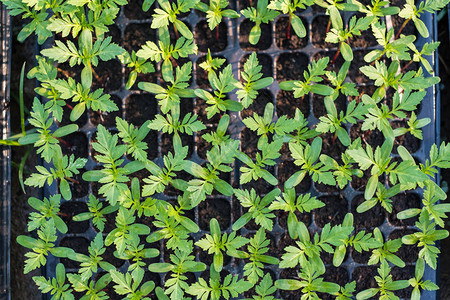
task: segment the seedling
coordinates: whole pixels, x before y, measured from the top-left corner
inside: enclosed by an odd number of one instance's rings
[[[262,22],[267,24],[271,21],[275,19],[279,14],[279,12],[269,9],[268,4],[268,0],[261,0],[257,2],[257,8],[249,7],[241,11],[241,14],[247,18],[251,21],[255,23],[250,32],[249,36],[249,40],[250,44],[255,45],[258,43],[261,36],[261,28],[260,26]]]
[[[307,32],[305,27],[302,21],[295,13],[297,9],[304,9],[309,6],[310,6],[315,2],[312,0],[291,0],[287,1],[281,0],[271,0],[270,4],[269,4],[268,8],[280,11],[284,14],[289,14],[289,19],[288,26],[286,36],[288,40],[291,37],[290,32],[291,24],[293,28],[295,33],[295,34],[301,38],[305,37]]]

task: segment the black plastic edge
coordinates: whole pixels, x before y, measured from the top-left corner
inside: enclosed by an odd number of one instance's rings
[[[10,223],[11,194],[10,187],[11,170],[10,167],[10,147],[3,146],[0,150],[0,195],[1,199],[0,206],[0,300],[11,300],[10,291]],[[8,138],[10,129],[9,118],[9,111],[8,106],[10,98],[9,92],[10,84],[10,70],[11,64],[10,59],[11,55],[11,51],[10,47],[11,41],[10,18],[5,7],[1,4],[0,11],[0,64],[1,68],[0,81],[1,88],[0,89],[0,129],[1,139]]]

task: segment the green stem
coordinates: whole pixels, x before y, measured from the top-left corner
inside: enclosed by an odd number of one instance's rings
[[[24,136],[26,135],[25,126],[24,107],[23,91],[24,79],[24,74],[26,62],[24,62],[24,63],[21,70],[19,88],[19,100],[20,114],[20,118],[22,134]]]

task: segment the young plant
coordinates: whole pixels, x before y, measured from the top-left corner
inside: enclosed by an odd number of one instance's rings
[[[394,38],[397,39],[402,31],[408,23],[412,20],[416,28],[420,35],[426,38],[430,35],[429,34],[426,24],[419,17],[426,12],[432,13],[440,10],[446,6],[449,2],[449,0],[438,1],[434,0],[429,0],[421,2],[417,8],[413,0],[406,0],[406,3],[399,13],[398,15],[405,20]]]
[[[181,98],[194,98],[195,96],[194,90],[188,89],[189,85],[189,81],[191,77],[192,68],[192,64],[193,63],[189,62],[180,67],[177,65],[175,72],[175,79],[172,72],[163,72],[163,78],[166,82],[170,83],[166,89],[161,86],[153,83],[145,82],[141,82],[138,84],[139,88],[143,90],[151,93],[156,94],[156,99],[160,100],[158,102],[161,107],[161,111],[166,114],[166,113],[179,106]]]
[[[359,300],[370,299],[379,293],[379,299],[399,299],[393,292],[399,290],[406,288],[410,283],[406,280],[400,280],[394,281],[391,274],[390,275],[391,269],[386,260],[382,260],[380,268],[377,269],[379,276],[375,277],[378,287],[376,288],[370,288],[360,292],[356,295],[356,299]]]
[[[73,300],[74,298],[73,292],[70,288],[70,285],[66,283],[66,277],[65,268],[63,264],[59,263],[56,267],[56,278],[47,279],[43,276],[35,276],[32,278],[40,290],[44,293],[49,293],[54,296],[52,296],[51,300]]]
[[[317,269],[313,263],[306,261],[302,263],[300,270],[299,277],[302,280],[290,279],[280,279],[275,282],[275,286],[279,289],[284,290],[292,290],[290,291],[299,290],[303,294],[302,299],[318,299],[317,292],[323,293],[327,293],[333,295],[338,293],[340,289],[339,285],[335,283],[329,282],[324,281],[320,276],[324,273],[325,269]]]
[[[247,259],[250,261],[244,265],[244,276],[247,276],[247,280],[252,284],[256,284],[263,275],[264,273],[262,268],[264,267],[264,263],[269,264],[276,265],[279,263],[278,259],[272,256],[266,254],[269,250],[268,245],[270,244],[270,240],[266,238],[265,228],[260,228],[252,238],[250,239],[247,251],[243,251],[231,249],[227,252],[230,256],[237,257],[243,259]]]
[[[224,233],[222,236],[218,221],[214,217],[210,222],[210,234],[206,234],[205,238],[202,239],[194,244],[208,252],[208,254],[214,254],[213,259],[213,263],[211,267],[216,272],[221,272],[223,268],[223,252],[227,251],[228,252],[235,253],[237,249],[243,246],[249,242],[248,239],[240,236],[236,236],[236,231],[234,231],[230,234]]]
[[[280,194],[280,189],[275,189],[269,193],[265,195],[262,199],[256,195],[256,192],[253,188],[251,191],[245,190],[235,189],[234,193],[236,197],[239,201],[242,207],[248,208],[248,212],[244,214],[237,220],[233,224],[232,228],[235,232],[240,229],[246,225],[249,221],[253,219],[255,223],[270,231],[273,229],[273,221],[272,219],[276,216],[270,211],[274,210],[267,206],[273,202],[276,196]]]
[[[263,149],[264,145],[268,143],[269,137],[273,135],[275,140],[279,139],[283,139],[287,134],[292,132],[294,128],[295,121],[287,118],[287,116],[282,116],[275,122],[272,121],[274,116],[274,105],[271,103],[267,103],[264,111],[264,115],[260,116],[256,113],[242,120],[245,126],[256,133],[260,137],[257,145],[259,149]]]
[[[286,35],[287,39],[290,39],[290,31],[291,25],[294,30],[295,34],[301,38],[305,37],[307,32],[305,27],[303,23],[299,17],[295,13],[297,9],[305,9],[313,4],[315,0],[287,0],[289,1],[281,0],[271,0],[271,1],[268,7],[269,9],[281,11],[284,14],[289,14],[289,20],[288,27]]]
[[[246,298],[243,300],[280,300],[271,295],[276,292],[277,288],[273,285],[273,281],[271,277],[270,273],[266,273],[265,275],[258,285],[255,286],[255,291],[257,295],[252,295],[252,298]]]
[[[308,71],[305,70],[303,74],[304,80],[302,81],[284,81],[280,83],[280,89],[288,91],[294,91],[294,97],[301,98],[300,106],[304,97],[304,96],[311,92],[319,95],[326,96],[333,94],[333,89],[328,86],[323,84],[318,83],[324,80],[322,76],[327,72],[325,70],[327,66],[329,61],[329,57],[325,57],[313,62],[308,66]]]
[[[268,8],[268,0],[258,0],[256,8],[250,7],[240,11],[242,15],[247,18],[251,21],[255,23],[250,32],[249,36],[249,40],[250,44],[255,45],[258,43],[261,36],[261,28],[260,26],[262,22],[267,24],[271,21],[275,19],[279,14],[279,12]]]
[[[152,292],[155,286],[155,282],[151,281],[142,282],[144,278],[144,270],[140,268],[136,268],[133,272],[127,272],[124,274],[114,269],[110,270],[111,279],[115,283],[114,288],[115,292],[119,295],[126,296],[122,299],[139,300],[145,300],[149,299],[147,296]]]
[[[210,268],[210,277],[209,284],[202,278],[200,276],[199,281],[190,286],[187,292],[192,295],[197,297],[197,299],[204,300],[210,299],[213,300],[218,300],[222,297],[228,300],[231,297],[236,297],[244,292],[248,290],[252,287],[251,283],[242,279],[238,280],[238,276],[233,276],[231,273],[224,278],[221,284],[220,275],[214,268]]]
[[[216,29],[216,39],[219,40],[219,29],[218,25],[222,22],[222,17],[233,18],[238,18],[240,15],[235,11],[231,9],[224,9],[229,6],[229,0],[209,0],[209,5],[200,1],[197,3],[195,8],[205,13],[207,19],[208,25],[211,31]]]
[[[237,90],[236,94],[238,98],[241,102],[244,108],[248,108],[253,102],[256,98],[258,94],[258,90],[262,89],[267,87],[273,83],[273,78],[268,77],[262,78],[263,74],[261,72],[262,68],[259,64],[256,53],[252,53],[248,58],[244,65],[243,70],[240,74],[245,84],[241,82],[235,82],[235,87],[239,90]]]
[[[23,182],[27,185],[37,187],[42,187],[46,184],[50,186],[55,181],[59,181],[59,190],[63,198],[66,200],[72,199],[72,192],[68,181],[73,181],[72,176],[80,173],[80,169],[82,169],[87,162],[87,158],[79,158],[75,159],[73,153],[69,158],[67,155],[63,155],[60,148],[54,152],[53,160],[52,161],[55,168],[49,168],[49,170],[42,166],[36,166],[38,173],[34,173]]]
[[[172,3],[168,0],[157,0],[160,8],[156,8],[155,12],[152,16],[153,18],[151,28],[156,29],[161,29],[167,32],[169,31],[169,22],[173,24],[173,26],[177,40],[179,37],[178,31],[182,36],[188,40],[193,40],[193,35],[187,26],[181,21],[176,18],[180,13],[184,13],[188,12],[193,8],[195,8],[199,0],[178,0]]]
[[[195,95],[200,98],[206,101],[209,106],[206,109],[208,119],[212,118],[216,114],[226,110],[233,111],[241,111],[244,106],[240,103],[233,100],[227,99],[227,94],[234,90],[236,81],[233,76],[232,71],[231,65],[227,65],[218,75],[214,72],[210,72],[208,75],[209,82],[213,90],[213,94],[205,90],[199,89],[195,89]]]
[[[331,18],[332,22],[332,29],[328,32],[326,36],[325,41],[331,43],[338,43],[338,50],[333,58],[332,63],[334,65],[339,54],[342,53],[344,60],[349,61],[353,61],[353,53],[351,48],[348,43],[348,39],[357,36],[361,35],[361,31],[367,30],[372,22],[375,20],[375,16],[369,16],[357,19],[354,15],[350,20],[346,29],[343,24],[342,19],[338,18]]]
[[[193,43],[193,39],[187,39],[183,37],[179,38],[173,46],[171,43],[170,36],[168,30],[160,29],[158,31],[158,44],[151,41],[147,41],[136,54],[137,57],[145,60],[149,59],[157,64],[162,60],[161,72],[165,79],[173,78],[173,68],[172,61],[180,58],[186,58],[188,55],[197,53],[197,45]]]
[[[189,284],[186,282],[188,278],[182,274],[189,272],[201,272],[206,269],[206,265],[201,262],[194,262],[195,256],[191,255],[193,248],[192,241],[187,241],[188,245],[184,251],[176,249],[174,254],[169,255],[172,263],[154,263],[149,265],[149,271],[157,273],[162,273],[171,272],[171,278],[166,280],[165,284],[166,288],[165,294],[170,295],[172,299],[183,299],[185,290],[186,292],[189,288]]]
[[[81,83],[83,88],[88,89],[92,86],[93,67],[97,66],[99,59],[103,61],[108,61],[119,55],[124,53],[124,49],[116,44],[111,42],[112,37],[108,37],[104,39],[98,37],[94,44],[92,33],[89,29],[84,29],[80,34],[77,48],[74,43],[69,40],[67,41],[67,45],[58,40],[55,41],[56,46],[41,51],[42,55],[61,63],[68,61],[71,67],[82,64],[85,65],[81,73]]]
[[[282,197],[278,196],[276,197],[276,201],[272,202],[269,207],[270,210],[279,210],[283,211],[288,212],[287,224],[289,236],[293,239],[298,239],[298,234],[297,225],[298,221],[296,213],[297,209],[301,213],[307,212],[308,213],[315,209],[325,206],[326,205],[315,197],[311,197],[311,194],[299,195],[296,199],[296,193],[294,188],[285,188],[284,192],[282,193]]]
[[[314,0],[314,4],[315,4],[326,9],[326,13],[330,16],[327,26],[326,33],[328,34],[329,31],[332,23],[334,26],[342,23],[342,18],[340,12],[351,11],[359,11],[358,5],[353,3],[347,2],[342,1],[344,0]],[[359,2],[355,1],[354,2],[359,4]]]
[[[434,291],[439,289],[439,288],[436,284],[429,280],[422,280],[424,274],[425,268],[425,261],[421,258],[420,258],[416,261],[415,268],[415,275],[413,278],[409,279],[409,283],[413,288],[412,294],[411,295],[411,299],[414,300],[420,300],[421,298],[421,294],[420,290]]]

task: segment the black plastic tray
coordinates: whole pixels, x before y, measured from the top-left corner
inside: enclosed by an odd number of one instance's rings
[[[0,151],[0,241],[0,299],[10,299],[10,204],[10,180],[11,176],[10,163],[10,147],[1,146]],[[0,78],[0,129],[1,139],[6,139],[9,135],[10,130],[9,125],[9,111],[8,106],[9,102],[10,70],[10,41],[11,37],[10,24],[10,18],[5,7],[1,4],[0,9],[0,65],[1,69]]]
[[[432,123],[423,129],[424,138],[418,151],[413,154],[420,162],[424,162],[432,144],[438,142],[439,134],[439,98],[438,89],[431,87],[422,103],[422,108],[419,114],[420,118],[430,118]],[[224,19],[227,29],[227,46],[224,51],[213,53],[224,57],[232,64],[235,76],[238,80],[242,57],[253,52],[241,49],[239,42],[239,29],[244,17],[237,19]],[[273,84],[268,88],[273,95],[272,103],[276,106],[276,96],[279,90],[276,67],[277,57],[283,53],[302,53],[308,56],[308,63],[312,60],[313,54],[327,50],[314,47],[310,37],[306,46],[298,50],[282,50],[277,47],[275,41],[275,26],[279,16],[270,25],[272,39],[271,46],[264,50],[257,52],[269,56],[272,61],[272,75],[275,79]],[[95,134],[95,126],[91,123],[88,115],[88,122],[81,127],[80,131],[87,137],[89,158],[85,168],[90,171],[98,165],[92,157],[92,149],[89,148],[90,142]],[[418,38],[417,42],[418,48],[426,42],[434,41],[437,34],[436,17],[431,14],[425,14],[423,20],[430,32],[430,38]],[[241,132],[244,127],[240,113],[231,113],[230,133],[232,138],[240,139]],[[130,20],[126,18],[122,10],[116,23],[120,31],[121,38],[123,38],[126,26],[130,24],[149,23],[150,19]],[[117,95],[122,101],[122,111],[124,116],[126,100],[132,95],[142,93],[136,90],[130,91],[125,89],[126,77],[121,87],[109,93]],[[308,33],[311,37],[312,20],[318,15],[324,15],[324,13],[315,12],[311,7],[299,14],[307,23]],[[91,241],[96,233],[91,226],[86,232],[79,234],[68,234],[58,238],[57,244],[64,238],[81,237]],[[350,281],[352,272],[355,268],[364,265],[356,263],[349,254],[342,266],[347,270]],[[182,19],[194,30],[196,24],[203,19],[193,10],[189,15]],[[46,275],[54,276],[56,264],[61,260],[57,258],[49,257],[46,267]],[[349,210],[353,197],[362,193],[353,189],[349,184],[343,192],[348,203]],[[380,229],[386,238],[393,231],[397,229],[404,229],[404,227],[396,227],[392,225],[386,219]],[[234,274],[242,273],[242,264],[235,264],[233,258],[225,269]],[[278,246],[279,238],[285,230],[278,225],[278,218],[272,233]],[[239,163],[236,163],[231,176],[231,184],[239,184]],[[424,278],[436,282],[438,273],[427,267]],[[45,197],[58,192],[55,184],[44,189]],[[308,119],[311,125],[316,124],[318,120],[312,113],[312,100],[309,107],[310,113]],[[215,196],[214,199],[221,198],[229,202],[230,212],[234,211],[232,197]],[[423,299],[436,299],[437,292],[423,292]],[[320,193],[311,183],[309,192],[316,196],[327,195],[324,193]],[[198,55],[189,57],[194,66],[198,58],[207,55],[199,51]],[[191,159],[199,163],[204,162],[197,154],[196,146]],[[309,228],[315,230],[319,229],[314,220],[314,214],[312,214],[312,221]],[[276,266],[270,266],[278,279],[281,270]],[[205,231],[201,230],[192,236],[197,240],[202,237]],[[162,162],[160,147],[158,147],[158,156],[155,160],[156,164]],[[430,64],[434,66],[437,71],[436,55],[430,59]],[[88,195],[75,201],[88,202]],[[233,221],[231,214],[231,223],[229,227],[221,229],[230,232]],[[238,9],[236,1],[231,1],[232,9]],[[127,261],[119,268],[124,271],[128,266]],[[196,87],[196,76],[194,75],[191,87]],[[198,222],[198,208],[195,208],[195,221]],[[175,199],[161,194],[161,199]],[[278,177],[278,165],[273,172]],[[345,14],[345,20],[348,20],[351,14]],[[161,136],[159,132],[157,141],[161,142]],[[2,165],[6,171],[10,165]],[[89,194],[92,194],[92,186],[89,186]],[[165,252],[161,251],[161,262]],[[197,139],[197,134],[194,135],[194,144]],[[68,272],[77,271],[74,269],[67,269]],[[161,276],[161,283],[165,282],[162,274]],[[125,69],[122,65],[122,71],[125,75]],[[385,21],[389,23],[389,17]],[[231,99],[236,96],[232,94]]]

